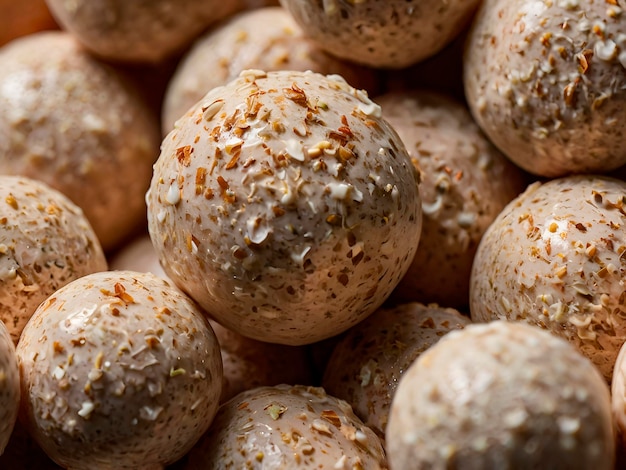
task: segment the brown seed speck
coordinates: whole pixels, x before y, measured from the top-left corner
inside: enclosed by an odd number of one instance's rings
[[[9,194],[5,199],[6,203],[14,209],[17,210],[18,208],[18,204],[16,198],[11,194]]]
[[[59,354],[64,352],[64,348],[60,343],[59,341],[54,341],[53,344],[53,350],[55,354]]]
[[[193,152],[193,148],[188,145],[187,146],[181,147],[176,149],[176,157],[179,163],[186,167],[190,165],[191,161],[191,155]]]
[[[335,411],[333,410],[323,410],[321,413],[321,418],[326,420],[330,422],[333,426],[340,427],[341,425],[341,421],[339,417]]]

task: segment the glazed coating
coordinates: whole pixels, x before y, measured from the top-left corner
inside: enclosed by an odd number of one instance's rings
[[[426,306],[418,303],[409,303],[390,308],[382,308],[354,327],[342,338],[335,348],[326,367],[322,385],[329,394],[346,401],[353,407],[354,411],[365,423],[382,437],[384,437],[391,403],[401,377],[417,357],[438,341],[443,336],[452,330],[463,328],[472,321],[453,309],[446,309],[433,305]]]
[[[469,21],[479,2],[475,0],[428,1],[398,0],[281,0],[281,4],[288,9],[305,33],[313,39],[321,48],[338,57],[377,68],[405,68],[437,53],[455,38]]]
[[[447,307],[466,308],[469,302],[469,284],[472,262],[482,235],[502,209],[525,188],[525,174],[507,160],[484,136],[464,106],[443,95],[425,91],[390,92],[375,99],[383,110],[383,115],[400,135],[421,176],[419,189],[422,202],[423,224],[418,250],[409,270],[392,295],[394,301],[418,301],[426,303],[434,302]]]
[[[0,321],[0,455],[2,455],[6,447],[13,430],[18,414],[20,399],[20,385],[19,372],[16,353],[14,344],[9,332],[2,321]]]
[[[18,39],[0,50],[0,173],[21,175],[41,180],[63,193],[83,209],[105,250],[112,248],[141,224],[145,216],[144,196],[149,184],[153,163],[158,155],[159,135],[158,123],[137,94],[114,69],[95,60],[83,50],[69,34],[61,32],[44,32]]]
[[[381,117],[380,109],[365,93],[349,86],[341,77],[290,71],[273,72],[247,71],[234,81],[209,93],[179,121],[176,128],[165,138],[147,198],[149,231],[166,274],[220,323],[238,333],[264,341],[295,345],[310,343],[338,334],[365,318],[381,305],[405,273],[418,245],[421,226],[421,211],[416,172],[398,135]]]
[[[16,350],[22,373],[21,383],[25,422],[29,431],[50,457],[63,467],[77,469],[112,468],[159,468],[182,457],[207,429],[217,410],[222,383],[222,366],[218,342],[206,319],[194,303],[165,281],[153,275],[128,271],[94,273],[77,280],[60,289],[40,306],[27,325]]]
[[[260,387],[240,394],[221,406],[211,427],[189,454],[186,469],[259,469],[273,468],[314,469],[323,468],[377,470],[387,469],[385,455],[380,439],[356,417],[347,403],[326,394],[322,388],[297,386],[280,385],[273,387]]]
[[[621,8],[617,2],[591,2],[575,0],[560,1],[486,0],[481,5],[468,38],[466,50],[464,77],[467,100],[474,116],[489,138],[515,163],[530,172],[547,177],[557,177],[572,173],[607,172],[626,163],[626,135],[622,111],[626,103],[626,27]]]
[[[609,382],[617,355],[626,334],[624,277],[626,273],[626,213],[624,209],[626,182],[604,177],[587,175],[567,177],[530,185],[527,190],[507,206],[485,233],[475,258],[471,276],[470,305],[472,319],[477,322],[504,319],[525,322],[543,327],[568,340],[597,366]]]
[[[201,1],[189,0],[108,0],[95,2],[87,0],[45,0],[55,18],[63,28],[77,37],[81,43],[98,56],[115,61],[138,62],[159,62],[174,54],[190,43],[209,26],[239,9],[240,0],[205,0]]]
[[[230,19],[198,39],[179,64],[165,95],[162,126],[166,134],[172,129],[176,120],[213,88],[223,85],[238,77],[243,70],[254,69],[269,71],[286,69],[303,71],[310,70],[324,74],[335,73],[343,76],[351,85],[369,89],[373,82],[372,71],[344,63],[325,53],[303,34],[301,29],[285,9],[278,7],[268,7],[242,13]],[[261,27],[272,24],[271,28]]]
[[[62,286],[82,276],[107,269],[107,262],[95,233],[81,210],[66,197],[42,182],[23,177],[0,175],[0,321],[4,322],[15,344],[19,341],[22,330],[41,302]]]
[[[608,386],[602,376],[589,360],[577,352],[569,343],[537,327],[516,323],[497,321],[484,325],[470,325],[460,331],[452,332],[419,357],[404,375],[398,387],[392,406],[386,441],[390,466],[395,469],[495,468],[606,469],[614,469],[615,448]]]

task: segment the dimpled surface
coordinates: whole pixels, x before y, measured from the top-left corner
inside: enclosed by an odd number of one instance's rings
[[[617,1],[541,0],[486,0],[480,7],[467,43],[464,75],[467,100],[477,121],[492,141],[519,166],[538,175],[552,177],[570,174],[608,171],[626,163],[626,134],[624,130],[623,110],[626,100],[626,23],[620,6]]]
[[[370,427],[380,435],[384,435],[391,403],[401,377],[416,358],[451,330],[464,327],[472,322],[454,309],[445,309],[434,305],[426,306],[415,302],[390,308],[380,309],[365,320],[354,327],[344,336],[335,348],[327,365],[322,384],[328,393],[350,403],[357,415]]]
[[[234,79],[245,69],[276,70],[310,70],[324,74],[333,73],[341,74],[351,85],[367,88],[373,80],[372,72],[360,67],[346,64],[326,54],[309,39],[305,37],[301,29],[285,9],[278,7],[269,7],[246,12],[236,16],[210,31],[195,42],[178,67],[165,96],[163,116],[163,128],[168,132],[172,129],[176,120],[209,91]],[[271,28],[261,27],[272,24]]]
[[[465,107],[443,95],[425,91],[394,92],[375,98],[383,110],[383,115],[399,134],[421,173],[420,194],[422,202],[423,224],[418,250],[409,270],[392,295],[393,300],[435,302],[448,307],[467,308],[469,301],[469,281],[473,259],[483,233],[508,202],[518,195],[525,187],[523,172],[507,160],[484,136]]]
[[[269,468],[300,469],[352,469],[375,470],[387,468],[384,451],[379,438],[356,417],[347,403],[326,394],[322,388],[280,385],[273,387],[261,387],[239,394],[221,407],[210,429],[191,451],[186,469],[265,469]]]
[[[264,341],[295,345],[310,343],[340,333],[372,313],[386,299],[405,272],[417,248],[421,227],[421,211],[416,172],[397,133],[380,117],[380,107],[340,78],[308,72],[276,72],[246,71],[235,81],[211,91],[179,121],[177,127],[165,138],[147,199],[149,232],[167,275],[210,313],[216,320],[233,331]]]
[[[107,269],[107,262],[94,232],[81,210],[66,197],[41,182],[18,176],[0,176],[0,320],[4,322],[16,345],[25,325],[40,303],[62,286],[82,276]]]
[[[289,10],[308,36],[314,39],[319,45],[330,53],[342,58],[375,67],[403,68],[435,54],[451,41],[471,18],[478,1],[474,0],[463,1],[455,0],[443,2],[438,1],[388,0],[326,0],[322,1],[310,0],[281,0],[281,4]]]
[[[131,1],[119,0],[104,0],[96,2],[85,0],[45,0],[59,23],[78,38],[85,46],[98,55],[108,59],[135,62],[157,62],[168,57],[189,43],[210,25],[227,16],[240,7],[240,0],[135,0]]]
[[[550,181],[544,184],[535,183],[507,206],[485,233],[478,250],[472,270],[470,294],[470,308],[473,321],[488,321],[499,318],[525,322],[543,327],[573,343],[584,355],[588,356],[609,380],[619,350],[626,336],[626,288],[624,284],[626,265],[624,254],[626,250],[626,182],[597,176],[571,176]]]
[[[435,469],[454,468],[465,469],[544,468],[569,470],[578,469],[614,469],[615,448],[608,386],[593,364],[565,341],[539,328],[528,325],[497,321],[486,325],[469,325],[464,330],[452,332],[419,357],[404,375],[398,387],[392,406],[386,441],[390,466],[395,469]]]
[[[20,399],[19,373],[16,353],[14,344],[10,335],[3,322],[0,320],[0,455],[3,453],[11,435],[17,418]]]
[[[151,166],[158,154],[159,134],[158,123],[138,97],[136,90],[131,89],[115,70],[95,60],[83,50],[69,34],[60,31],[35,34],[15,40],[0,51],[0,173],[17,174],[44,181],[67,196],[83,209],[105,250],[109,250],[138,226],[145,213],[144,196],[151,178]]]
[[[196,305],[165,281],[153,275],[128,271],[116,271],[88,275],[60,289],[40,306],[26,327],[17,348],[18,358],[22,372],[22,398],[28,430],[51,458],[64,467],[76,469],[111,468],[156,468],[181,458],[208,427],[217,410],[222,382],[222,368],[218,342],[206,319]]]

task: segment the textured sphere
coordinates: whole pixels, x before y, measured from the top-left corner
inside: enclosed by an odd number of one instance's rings
[[[602,376],[589,360],[577,352],[569,343],[539,328],[528,325],[497,321],[486,325],[470,325],[461,331],[451,332],[418,358],[403,376],[393,400],[386,438],[388,456],[392,469],[462,468],[467,469],[543,468],[569,470],[599,469],[610,470],[614,469],[615,451],[609,389]]]
[[[11,436],[17,418],[20,400],[20,382],[18,365],[16,351],[11,337],[3,322],[0,320],[0,456],[3,453]]]
[[[190,452],[185,470],[207,469],[244,468],[253,470],[272,469],[346,469],[383,470],[387,468],[384,450],[380,439],[356,417],[347,403],[326,394],[322,388],[298,386],[279,385],[274,387],[261,387],[239,394],[221,406],[210,429]]]
[[[507,206],[485,233],[477,252],[472,270],[470,296],[470,308],[473,321],[487,321],[498,319],[521,321],[540,326],[570,341],[600,369],[609,381],[616,358],[626,335],[626,290],[624,286],[626,241],[626,182],[598,176],[571,176],[550,181],[544,184],[535,183]]]
[[[119,0],[102,0],[97,2],[86,0],[46,0],[51,12],[62,27],[77,37],[79,41],[93,53],[106,59],[131,62],[158,62],[172,55],[190,43],[209,26],[232,13],[239,7],[240,0],[135,0],[131,1]]]
[[[81,210],[65,196],[42,182],[19,176],[0,176],[0,321],[4,322],[15,344],[19,341],[22,330],[41,302],[62,286],[82,276],[107,269],[107,262],[95,233]]]
[[[30,433],[52,459],[65,468],[80,469],[158,467],[175,461],[183,456],[208,428],[217,410],[222,386],[222,366],[218,342],[205,317],[195,304],[165,281],[153,275],[128,271],[93,273],[63,287],[41,304],[25,328],[17,348],[17,353],[22,373],[21,384],[25,423]]]
[[[402,376],[415,359],[451,330],[463,328],[472,321],[453,309],[446,309],[433,305],[426,306],[418,303],[410,303],[390,308],[382,308],[348,331],[335,347],[326,367],[322,385],[329,394],[348,402],[360,418],[379,435],[384,436],[392,400]]]
[[[335,335],[364,319],[382,304],[407,270],[417,248],[421,227],[421,208],[417,180],[417,174],[398,135],[381,117],[380,108],[363,92],[350,87],[341,77],[290,71],[274,72],[248,71],[225,86],[212,90],[178,122],[177,127],[165,138],[147,198],[149,231],[166,274],[195,300],[216,320],[230,329],[259,340],[294,345],[310,343]]]
[[[494,143],[520,167],[541,176],[555,177],[573,173],[605,172],[626,163],[626,136],[623,112],[626,101],[626,23],[618,2],[497,0],[485,0],[481,5],[468,38],[466,50],[464,77],[467,100],[478,123]]]
[[[311,39],[305,36],[301,29],[285,9],[278,7],[269,7],[248,11],[233,17],[214,28],[198,39],[182,59],[168,87],[164,100],[162,126],[167,133],[174,127],[175,121],[208,92],[215,87],[224,85],[237,77],[245,69],[276,70],[309,70],[325,74],[335,73],[341,75],[353,86],[369,89],[374,85],[373,72],[364,68],[344,63],[320,50]],[[271,28],[263,27],[272,24]]]
[[[394,301],[436,303],[447,307],[466,308],[469,302],[469,283],[473,259],[483,233],[505,206],[525,188],[525,178],[523,172],[507,160],[484,136],[463,105],[443,95],[425,91],[397,91],[375,98],[383,110],[383,115],[400,135],[421,174],[419,190],[422,202],[423,224],[418,250],[409,269],[392,296]]]
[[[444,2],[428,0],[416,2],[404,0],[372,0],[364,1],[342,0],[281,0],[281,4],[290,11],[305,33],[329,53],[348,60],[378,68],[403,68],[436,54],[455,38],[470,20],[475,9],[479,2],[475,0],[460,1],[454,0]]]
[[[145,193],[149,185],[153,163],[158,155],[159,133],[158,122],[137,95],[116,70],[94,59],[82,49],[67,32],[45,32],[18,39],[0,50],[0,173],[21,175],[44,181],[67,196],[84,211],[105,250],[111,249],[145,220]]]

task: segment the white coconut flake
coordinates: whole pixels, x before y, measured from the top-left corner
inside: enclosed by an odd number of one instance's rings
[[[595,56],[601,60],[608,61],[613,60],[616,56],[618,51],[616,43],[610,39],[604,41],[597,41],[594,47],[594,52]]]
[[[175,181],[170,187],[166,195],[166,202],[172,205],[177,205],[180,201],[180,189],[177,183]]]
[[[298,161],[304,161],[304,155],[303,146],[299,140],[293,139],[288,139],[285,143],[286,147],[285,148],[286,153],[292,158]]]
[[[82,403],[81,408],[78,412],[77,414],[83,418],[88,420],[90,416],[93,411],[94,411],[95,407],[94,403],[90,401],[86,401]]]

